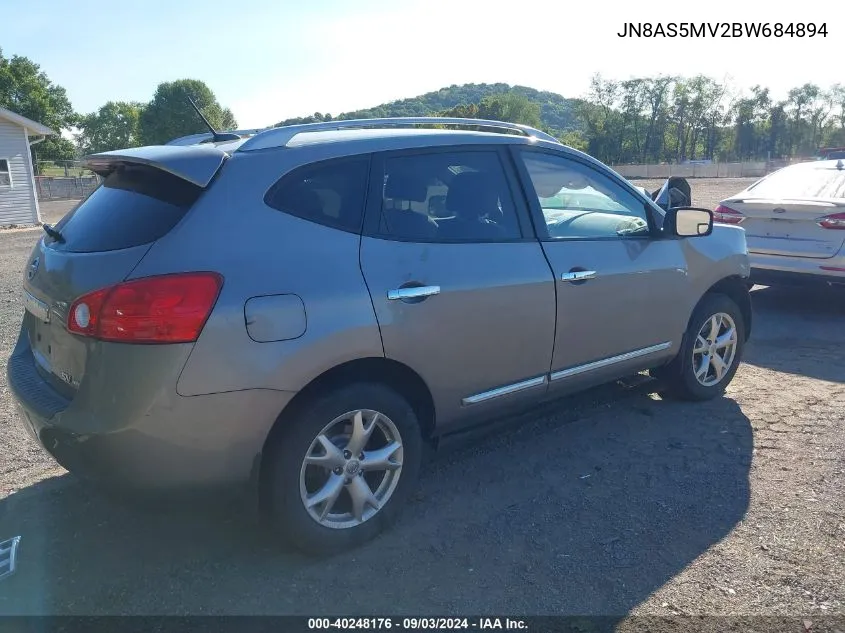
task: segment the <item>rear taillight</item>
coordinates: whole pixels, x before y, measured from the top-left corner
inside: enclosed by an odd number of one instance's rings
[[[845,230],[845,213],[837,213],[822,218],[816,223],[821,227],[826,229]]]
[[[196,341],[218,297],[223,281],[222,275],[210,271],[149,277],[130,281],[94,291],[78,298],[71,306],[68,317],[68,330],[73,333],[106,341],[130,343],[182,343]]]
[[[714,222],[725,224],[740,224],[746,217],[739,212],[723,205],[718,205],[713,213],[713,218]]]

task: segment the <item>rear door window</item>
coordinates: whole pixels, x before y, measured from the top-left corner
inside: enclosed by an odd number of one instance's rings
[[[505,172],[497,151],[468,150],[419,152],[403,155],[385,154],[375,177],[383,178],[383,183],[378,226],[375,232],[379,236],[406,241],[427,242],[503,242],[521,239],[522,235],[516,208]]]
[[[56,228],[62,233],[64,243],[46,239],[50,248],[71,252],[100,252],[124,249],[153,242],[167,234],[185,215],[201,193],[202,189],[182,179],[157,169],[144,166],[123,166],[108,175],[100,187],[57,224]]]
[[[307,165],[287,174],[271,187],[264,198],[265,204],[280,211],[314,222],[352,232],[360,233],[369,171],[369,157],[356,157],[326,161]]]

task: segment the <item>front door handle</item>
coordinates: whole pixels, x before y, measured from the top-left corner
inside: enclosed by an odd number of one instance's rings
[[[590,279],[594,279],[597,275],[596,271],[583,270],[579,271],[573,271],[561,274],[561,281],[576,282],[585,281]]]
[[[388,291],[387,296],[388,300],[404,300],[423,299],[430,296],[440,294],[440,286],[411,286],[409,287],[402,287]]]

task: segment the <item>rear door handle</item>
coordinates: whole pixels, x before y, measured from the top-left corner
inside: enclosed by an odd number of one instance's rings
[[[597,275],[597,271],[582,270],[584,271],[577,271],[564,273],[560,276],[562,281],[572,282],[585,281],[590,279],[594,279]]]
[[[440,294],[440,286],[415,286],[413,287],[403,287],[388,291],[387,296],[388,300],[404,300],[423,299],[430,296]]]

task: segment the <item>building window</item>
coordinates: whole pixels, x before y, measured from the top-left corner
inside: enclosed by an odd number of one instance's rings
[[[11,177],[10,164],[8,159],[0,159],[0,187],[11,187],[12,183]]]

